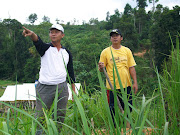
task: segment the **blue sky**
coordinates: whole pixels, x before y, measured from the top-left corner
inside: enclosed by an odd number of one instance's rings
[[[119,12],[123,12],[125,6],[128,2],[132,7],[132,8],[136,7],[136,0],[52,0],[48,1],[44,0],[32,0],[28,1],[20,0],[6,0],[1,3],[0,12],[0,18],[1,20],[9,18],[18,20],[18,21],[22,23],[22,24],[27,23],[27,19],[30,14],[35,13],[37,14],[38,19],[35,24],[41,23],[44,15],[50,18],[50,23],[55,23],[55,20],[58,19],[65,23],[74,21],[74,17],[76,19],[77,23],[81,24],[83,20],[84,21],[88,23],[91,18],[98,18],[99,21],[104,20],[105,20],[106,16],[106,14],[109,10],[110,14],[110,15],[114,14],[114,10],[118,8]],[[166,6],[172,9],[173,6],[178,5],[180,6],[180,0],[159,0],[158,4],[162,4],[164,8]],[[148,4],[150,5],[145,9],[149,11],[152,7],[152,4]]]

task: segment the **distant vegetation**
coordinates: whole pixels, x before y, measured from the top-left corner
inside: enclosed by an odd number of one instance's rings
[[[151,89],[157,88],[157,83],[155,77],[153,67],[153,62],[158,68],[160,72],[164,60],[167,60],[169,54],[171,49],[171,42],[175,43],[175,38],[180,30],[180,19],[179,14],[180,8],[178,5],[171,10],[158,4],[155,11],[150,11],[146,14],[145,6],[139,5],[139,9],[133,9],[128,3],[124,9],[124,13],[120,13],[117,8],[112,16],[107,11],[107,16],[105,21],[99,21],[93,18],[89,20],[89,22],[81,25],[63,24],[65,31],[65,36],[62,42],[64,46],[72,52],[73,56],[75,73],[77,82],[82,82],[80,83],[87,86],[91,94],[95,89],[98,89],[98,80],[95,65],[95,58],[98,62],[101,51],[106,47],[110,45],[109,33],[111,29],[116,28],[120,29],[123,35],[124,39],[122,44],[130,48],[135,53],[147,50],[143,57],[134,56],[137,64],[136,68],[137,72],[139,88],[143,90],[144,93],[149,93]],[[30,39],[22,37],[22,24],[14,19],[4,19],[0,24],[0,64],[0,79],[15,80],[17,74],[17,82],[33,82],[37,79],[40,66],[40,57]],[[49,18],[45,16],[44,20],[45,21],[38,25],[32,25],[38,17],[34,14],[29,16],[29,21],[31,21],[31,25],[23,24],[26,27],[38,34],[42,38],[44,42],[50,42],[48,32],[51,25]],[[169,39],[171,34],[172,41]]]

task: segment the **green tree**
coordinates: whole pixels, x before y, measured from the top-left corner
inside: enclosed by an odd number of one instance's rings
[[[109,30],[115,28],[115,26],[114,25],[118,23],[120,20],[121,14],[120,14],[118,9],[117,9],[113,12],[115,12],[114,15],[112,15],[110,16],[108,11],[107,14],[106,21],[107,21],[105,25],[104,26],[106,30]]]
[[[160,20],[162,12],[163,12],[163,5],[159,4],[156,6],[156,11],[154,13],[153,17],[155,22],[158,22]]]
[[[10,39],[8,34],[8,30],[7,27],[5,27],[4,23],[0,23],[0,30],[1,28],[0,35],[0,79],[8,79],[12,72],[12,68],[10,67],[14,67],[13,66],[12,62],[9,61],[10,56],[7,56],[12,54],[9,54],[10,46],[10,42],[11,44]]]
[[[159,2],[159,0],[149,0],[149,3],[153,3],[152,13],[153,12],[154,14],[155,10],[155,3]]]
[[[109,21],[110,17],[110,15],[109,10],[106,14],[106,21]]]
[[[26,62],[26,65],[24,67],[23,71],[22,71],[24,75],[23,80],[22,78],[23,82],[33,82],[38,79],[38,75],[40,67],[40,57],[35,57],[33,56],[32,58],[28,58]]]
[[[50,24],[50,18],[46,16],[45,16],[42,18],[43,22],[49,22]]]
[[[144,9],[145,9],[146,6],[147,8],[147,0],[136,0],[137,4],[138,7]]]
[[[130,4],[127,3],[124,9],[124,15],[131,15],[133,10]]]
[[[16,74],[18,76],[18,80],[21,80],[23,76],[22,70],[26,62],[26,58],[28,58],[29,57],[26,50],[27,50],[29,44],[27,44],[22,35],[22,27],[21,23],[14,19],[4,19],[2,23],[4,27],[6,30],[3,36],[5,36],[4,37],[1,42],[2,42],[2,46],[1,51],[2,52],[0,57],[1,57],[3,67],[1,69],[2,77],[5,78],[3,77],[14,79],[15,79]]]
[[[164,11],[158,16],[161,16],[152,27],[151,30],[151,39],[152,45],[155,51],[155,57],[156,65],[157,65],[159,69],[161,69],[161,65],[162,63],[167,57],[170,53],[171,47],[171,42],[169,34],[171,35],[172,41],[175,45],[175,39],[178,31],[179,33],[180,29],[180,19],[179,14],[180,8],[179,6],[175,6],[173,10],[169,10],[169,12],[166,7]]]
[[[120,14],[118,9],[116,9],[115,12],[115,14],[110,16],[110,18],[109,23],[112,24],[112,28],[111,29],[116,27],[115,24],[119,23],[121,15],[122,14]]]
[[[99,23],[98,18],[92,18],[89,20],[89,24],[92,25],[98,25]]]
[[[145,9],[141,8],[140,7],[136,14],[136,26],[138,30],[138,33],[141,34],[145,25],[147,21],[146,20],[146,15],[147,17]]]
[[[35,22],[38,18],[36,13],[32,13],[34,14],[30,14],[28,18],[28,21],[32,24],[36,23]]]

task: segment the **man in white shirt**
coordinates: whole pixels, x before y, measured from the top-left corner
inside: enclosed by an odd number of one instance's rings
[[[51,26],[49,30],[49,36],[51,40],[51,43],[44,43],[39,36],[38,36],[32,31],[24,27],[23,34],[25,37],[29,36],[33,42],[37,50],[41,57],[41,66],[39,74],[39,78],[38,83],[36,87],[36,96],[38,97],[36,100],[36,117],[39,117],[43,115],[42,108],[44,107],[39,99],[41,99],[49,110],[54,100],[57,86],[58,86],[58,92],[59,94],[57,106],[58,111],[57,112],[58,121],[63,123],[64,121],[65,116],[66,112],[66,107],[68,100],[69,95],[68,90],[68,88],[66,80],[67,75],[66,68],[67,68],[71,81],[73,91],[75,92],[75,84],[74,86],[75,80],[73,66],[72,56],[69,50],[62,46],[61,41],[64,36],[64,29],[61,25],[57,24]]]

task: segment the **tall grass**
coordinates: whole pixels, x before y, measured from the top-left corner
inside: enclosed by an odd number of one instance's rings
[[[142,97],[142,104],[140,108],[134,108],[132,105],[133,111],[133,116],[130,112],[128,118],[125,116],[128,113],[123,114],[118,110],[119,116],[114,119],[121,122],[116,124],[121,128],[114,128],[106,96],[106,89],[104,85],[104,81],[101,79],[101,75],[98,71],[99,80],[100,78],[100,83],[101,91],[96,91],[95,94],[90,97],[87,93],[82,92],[82,88],[79,97],[73,94],[74,98],[74,102],[69,101],[67,113],[65,123],[63,124],[63,128],[61,134],[82,134],[84,133],[88,135],[92,133],[97,134],[105,132],[111,134],[120,134],[122,128],[126,134],[126,130],[126,125],[122,123],[127,120],[133,126],[132,130],[133,134],[143,134],[142,130],[148,127],[155,129],[154,123],[147,119],[147,116],[149,113],[151,102],[156,98],[158,98],[158,96],[150,98],[146,101],[145,97]],[[56,120],[51,118],[50,112],[44,110],[45,121],[46,121],[45,125],[41,125],[34,117],[34,110],[29,110],[27,111],[22,108],[18,108],[3,102],[1,103],[11,108],[7,113],[4,113],[1,119],[0,131],[5,134],[34,134],[36,129],[37,125],[41,126],[45,134],[52,134],[57,133]],[[18,112],[17,114],[12,112],[12,109]],[[133,100],[137,100],[135,96]],[[128,119],[132,117],[132,121]],[[105,128],[107,130],[101,130]],[[162,130],[163,125],[160,129]],[[118,118],[121,120],[116,119]]]
[[[145,95],[139,97],[133,93],[133,107],[128,102],[126,91],[122,87],[119,74],[118,74],[116,65],[115,64],[114,74],[117,74],[119,81],[121,87],[122,97],[125,103],[125,107],[124,114],[121,113],[118,107],[116,99],[115,100],[115,113],[116,111],[114,118],[117,126],[115,129],[113,122],[107,99],[106,90],[107,90],[104,84],[105,80],[103,80],[103,74],[99,72],[97,67],[97,73],[99,80],[99,89],[101,90],[96,90],[93,94],[89,95],[87,90],[81,87],[79,91],[79,95],[77,95],[72,91],[74,99],[74,102],[70,101],[68,102],[66,118],[64,123],[57,122],[57,100],[58,94],[57,89],[54,102],[50,110],[43,109],[45,119],[43,124],[38,121],[34,116],[35,111],[29,107],[26,111],[21,105],[19,108],[13,105],[8,103],[2,102],[0,103],[10,108],[6,112],[2,113],[0,119],[0,130],[1,134],[9,135],[12,134],[30,135],[34,135],[37,127],[41,127],[44,134],[50,135],[54,134],[69,135],[77,134],[78,135],[84,134],[88,135],[95,134],[93,135],[105,134],[116,135],[130,133],[128,134],[141,135],[147,133],[150,129],[149,134],[159,135],[166,134],[164,135],[173,134],[180,134],[179,127],[180,114],[179,116],[180,108],[179,98],[180,92],[179,90],[180,86],[180,65],[179,40],[177,37],[176,48],[177,49],[173,49],[171,55],[171,67],[167,66],[170,64],[165,62],[165,67],[161,75],[155,67],[155,70],[159,84],[158,88],[154,90],[153,94],[150,98]],[[61,132],[62,133],[58,133],[58,123],[63,125]],[[127,120],[131,125],[132,129],[126,129],[126,124]],[[128,106],[131,106],[133,110],[131,114]],[[52,118],[52,114],[54,114],[54,118]],[[118,94],[115,90],[114,93]]]
[[[134,134],[143,134],[142,130],[146,128],[144,123],[147,123],[151,128],[155,129],[155,127],[147,118],[148,112],[149,114],[150,104],[154,98],[157,98],[157,96],[147,100],[143,96],[142,100],[142,104],[141,108],[136,108],[132,107],[134,111],[134,117],[130,112],[128,115],[129,117],[127,118],[127,113],[123,114],[117,108],[118,116],[119,117],[115,117],[116,124],[120,127],[115,129],[113,124],[111,114],[110,112],[106,95],[106,88],[104,84],[104,80],[102,80],[102,75],[98,70],[98,74],[100,85],[101,91],[96,91],[91,97],[81,88],[79,97],[73,93],[74,103],[69,101],[67,113],[65,123],[63,124],[63,128],[61,134],[82,134],[84,133],[88,135],[92,134],[92,132],[95,134],[104,134],[104,132],[110,134],[120,134],[123,128],[124,133],[131,131]],[[43,125],[36,119],[34,117],[34,110],[25,110],[22,108],[18,108],[12,105],[2,102],[2,103],[10,108],[7,113],[4,113],[1,119],[0,131],[5,134],[30,134],[34,135],[38,124],[43,130],[45,134],[57,134],[57,125],[56,127],[57,121],[51,118],[51,114],[54,112],[44,110],[45,124]],[[125,121],[129,121],[133,128],[126,131]],[[55,103],[57,103],[57,99],[56,97],[54,103],[52,107],[56,111]],[[12,110],[17,111],[17,113],[13,113]],[[128,98],[125,95],[124,98]],[[117,118],[120,119],[121,120],[117,120]],[[136,100],[136,97],[133,98]],[[117,122],[120,121],[120,123]],[[131,116],[131,121],[130,119]],[[123,123],[124,120],[124,125]]]
[[[180,35],[178,33],[178,36],[176,38],[176,47],[175,49],[172,40],[172,49],[170,57],[169,55],[169,60],[167,63],[165,60],[164,65],[163,74],[160,76],[159,77],[162,83],[162,89],[164,96],[165,104],[165,108],[166,108],[164,113],[166,113],[166,117],[167,121],[169,121],[170,132],[174,133],[175,134],[180,134],[180,112],[180,73],[180,60],[179,43],[179,39]]]

